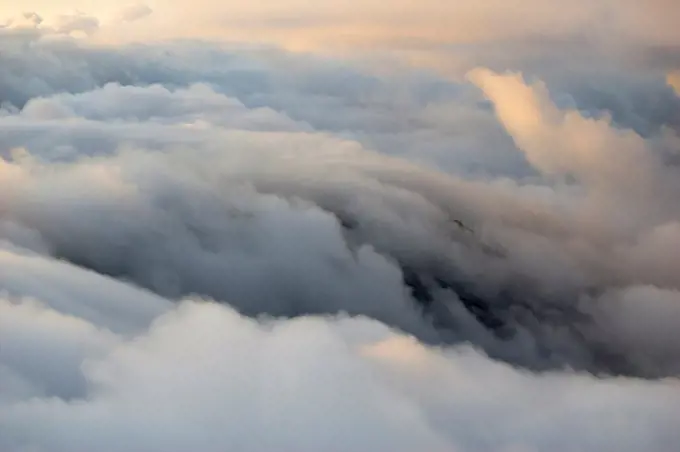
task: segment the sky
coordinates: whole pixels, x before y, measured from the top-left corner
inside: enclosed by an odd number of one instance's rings
[[[0,450],[4,452],[368,451],[517,452],[676,451],[680,437],[680,261],[680,65],[680,3],[673,1],[434,0],[237,2],[161,0],[136,3],[79,0],[0,2]]]

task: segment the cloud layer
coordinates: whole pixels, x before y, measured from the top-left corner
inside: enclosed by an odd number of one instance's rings
[[[222,450],[226,447],[241,450],[421,450],[449,451],[532,450],[640,450],[672,451],[679,440],[674,418],[679,400],[677,382],[654,383],[625,380],[598,381],[592,377],[552,375],[537,377],[491,361],[468,348],[446,351],[429,349],[368,319],[304,319],[258,323],[212,303],[188,301],[157,320],[147,332],[133,340],[121,339],[85,322],[27,303],[14,305],[2,302],[3,340],[13,345],[5,354],[21,353],[24,360],[30,350],[42,358],[43,369],[58,358],[60,366],[48,375],[74,381],[68,371],[85,374],[81,387],[32,388],[29,378],[44,379],[32,369],[19,368],[23,373],[14,384],[24,392],[25,400],[8,403],[0,415],[0,444],[6,450],[34,450],[67,451],[112,450],[149,451]],[[36,337],[26,338],[14,330],[39,327],[42,347],[36,350]],[[83,400],[65,400],[68,391],[83,391]],[[41,390],[53,397],[27,399]],[[82,371],[67,365],[83,358]]]
[[[371,16],[376,30],[358,40],[383,56],[407,35],[437,54],[442,43],[518,51],[463,60],[464,79],[401,67],[389,75],[358,57],[291,53],[272,46],[189,40],[124,45],[100,39],[148,27],[164,39],[158,20],[171,5],[160,1],[151,6],[136,4],[100,17],[80,12],[54,19],[28,12],[0,29],[0,415],[0,451],[11,451],[359,450],[397,451],[676,451],[680,413],[680,261],[673,245],[680,242],[679,98],[672,63],[641,64],[620,57],[601,35],[596,53],[575,53],[572,72],[549,64],[574,35],[590,37],[593,19],[616,12],[608,30],[630,48],[661,48],[676,41],[675,28],[645,22],[669,14],[674,5],[621,3],[616,10],[603,0],[581,13],[578,3],[555,12],[528,0],[511,10],[492,1],[483,6],[461,3],[456,13],[433,2],[388,9],[370,2],[355,10],[329,1],[326,16],[303,4],[279,8],[231,10],[233,17],[290,33],[358,29]],[[187,31],[199,23],[214,40],[207,17],[220,18],[224,7],[199,1],[186,18]],[[486,24],[476,36],[453,24]],[[580,67],[599,52],[611,57]],[[510,12],[524,18],[521,27],[507,19]],[[427,27],[439,13],[441,30]],[[538,35],[545,41],[537,50],[531,42]]]

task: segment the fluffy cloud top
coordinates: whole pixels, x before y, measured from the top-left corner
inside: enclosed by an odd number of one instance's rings
[[[6,403],[0,415],[0,443],[4,450],[88,451],[93,450],[184,451],[198,447],[209,452],[229,448],[246,451],[277,450],[312,451],[316,450],[477,451],[554,450],[558,451],[614,449],[624,451],[650,450],[672,452],[679,438],[675,422],[680,396],[676,382],[652,383],[620,379],[605,381],[586,376],[533,376],[491,361],[469,348],[447,351],[429,349],[371,320],[305,318],[287,322],[269,321],[261,323],[241,317],[229,309],[211,303],[188,301],[156,321],[147,332],[133,340],[121,339],[82,321],[30,304],[2,304],[2,339],[7,348],[3,362],[23,371],[12,383],[26,394],[22,400]],[[83,372],[79,387],[30,387],[31,381],[45,378],[28,366],[28,356],[33,356],[44,369],[56,360],[51,376],[73,382]],[[83,399],[65,400],[68,391],[81,391]],[[28,325],[40,331],[40,335],[24,336]],[[53,397],[28,397],[45,391]]]

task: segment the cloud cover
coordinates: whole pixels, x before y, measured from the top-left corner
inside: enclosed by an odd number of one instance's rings
[[[517,52],[497,66],[474,69],[459,81],[407,68],[389,76],[359,61],[289,53],[268,46],[189,41],[97,47],[92,40],[113,26],[102,17],[88,39],[65,36],[91,22],[83,12],[63,30],[31,13],[0,31],[0,293],[0,449],[9,451],[172,450],[364,450],[521,451],[676,450],[680,389],[680,261],[672,246],[680,241],[677,98],[665,65],[634,68],[614,56],[587,69],[565,74]],[[653,34],[636,26],[627,32],[640,45],[659,45],[673,35]],[[160,1],[150,14],[125,10],[137,20],[116,27],[147,24],[164,7]],[[550,16],[538,15],[536,34],[553,27]],[[428,2],[419,9],[428,18],[435,9]],[[489,40],[507,39],[511,25]],[[568,31],[581,19],[566,17]]]

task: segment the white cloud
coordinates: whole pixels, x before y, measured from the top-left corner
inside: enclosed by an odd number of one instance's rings
[[[87,386],[82,399],[66,401],[44,397],[6,403],[0,415],[0,442],[4,450],[84,451],[89,450],[187,450],[199,446],[207,452],[233,446],[242,450],[269,450],[274,447],[286,450],[412,450],[423,447],[429,450],[599,450],[606,449],[671,451],[679,437],[671,419],[677,415],[677,383],[645,383],[622,379],[603,381],[588,376],[564,375],[533,376],[491,361],[469,348],[443,351],[429,349],[372,321],[361,319],[328,319],[310,318],[261,324],[214,304],[187,302],[157,320],[148,332],[134,340],[116,340],[90,327],[26,304],[2,306],[14,320],[28,309],[45,322],[40,336],[33,336],[34,353],[21,355],[18,364],[4,354],[0,362],[14,370],[47,365],[46,359],[55,360],[54,348],[65,343],[65,329],[81,336],[88,345],[79,361],[59,359],[61,372],[79,372]],[[10,349],[29,346],[17,333],[20,323],[12,329],[3,329],[3,343]],[[97,340],[107,348],[104,354],[96,349]]]
[[[31,315],[45,318],[41,336],[34,336],[35,353],[21,355],[21,365],[44,367],[55,346],[66,339],[61,329],[80,330],[88,344],[82,364],[61,359],[61,372],[81,373],[87,389],[82,399],[69,401],[45,398],[7,402],[0,413],[0,444],[4,450],[100,451],[125,449],[130,451],[187,450],[197,447],[210,452],[230,447],[242,450],[345,450],[408,451],[424,448],[435,451],[536,450],[648,450],[671,452],[679,437],[672,421],[677,414],[677,383],[638,382],[624,379],[602,381],[593,377],[572,375],[531,375],[491,361],[469,348],[444,351],[429,349],[370,320],[309,318],[260,323],[240,317],[230,309],[209,303],[187,302],[157,320],[147,332],[133,340],[104,340],[105,354],[91,350],[103,334],[91,327],[81,326],[48,312]],[[3,328],[3,342],[8,347],[26,347],[21,336]],[[34,306],[4,304],[14,318]],[[15,364],[3,355],[0,362],[4,366]]]

